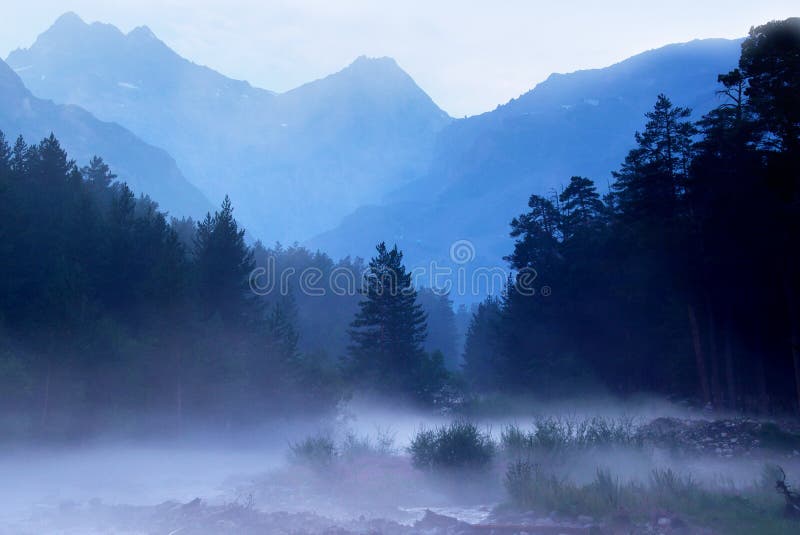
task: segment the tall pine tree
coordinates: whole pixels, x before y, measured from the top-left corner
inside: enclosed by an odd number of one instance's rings
[[[194,258],[199,296],[207,317],[219,315],[223,322],[230,324],[251,320],[256,307],[256,300],[249,287],[249,277],[255,265],[252,251],[245,243],[244,238],[245,230],[239,228],[233,216],[233,209],[230,199],[226,196],[219,210],[212,216],[209,212],[204,220],[197,223],[197,232],[194,244]]]
[[[363,298],[351,326],[350,334],[352,343],[349,349],[347,364],[349,374],[357,383],[366,384],[381,391],[409,394],[423,400],[430,400],[441,386],[444,375],[443,363],[428,356],[422,348],[427,334],[426,315],[417,301],[417,295],[410,276],[402,262],[403,254],[394,246],[390,251],[383,242],[377,246],[377,254],[370,262],[364,278],[362,292]]]

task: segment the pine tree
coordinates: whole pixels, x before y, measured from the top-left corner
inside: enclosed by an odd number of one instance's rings
[[[249,277],[254,267],[253,252],[244,242],[244,229],[240,229],[233,215],[231,200],[226,196],[219,211],[215,212],[214,216],[207,214],[205,219],[197,224],[197,233],[194,245],[194,262],[197,275],[199,298],[204,307],[206,318],[218,314],[224,322],[231,324],[237,322],[252,320],[257,311],[256,300],[249,287]]]
[[[743,42],[739,68],[747,83],[746,93],[749,98],[749,104],[755,112],[761,125],[767,134],[764,139],[765,144],[778,151],[796,154],[800,151],[800,74],[800,18],[795,17],[780,21],[774,21],[751,29],[748,38]]]
[[[4,181],[10,176],[11,168],[11,161],[12,151],[10,146],[9,146],[4,133],[0,130],[0,178]]]
[[[533,268],[541,272],[553,272],[559,261],[558,245],[562,238],[560,230],[560,213],[552,200],[536,195],[531,195],[528,204],[530,211],[512,220],[510,237],[516,238],[513,254],[506,258],[515,269]]]
[[[780,278],[788,333],[781,336],[785,341],[793,363],[796,401],[795,408],[800,411],[800,255],[794,245],[800,240],[800,18],[795,17],[780,21],[774,21],[752,29],[742,46],[739,68],[747,83],[746,94],[762,132],[761,145],[765,150],[767,190],[775,197],[769,208],[776,219],[778,232],[768,239],[776,267],[776,275]]]
[[[616,197],[615,202],[619,215],[630,221],[644,222],[669,219],[678,215],[688,176],[688,171],[691,160],[692,136],[697,133],[694,126],[688,119],[692,112],[687,108],[675,107],[665,95],[660,94],[652,111],[646,114],[647,120],[644,132],[635,132],[637,147],[629,152],[619,171],[612,174],[615,178],[612,190]]]
[[[117,176],[111,172],[110,167],[105,163],[101,157],[93,156],[90,161],[88,166],[81,167],[81,172],[84,179],[93,186],[99,188],[109,188]]]
[[[18,178],[20,178],[28,174],[30,162],[34,156],[35,147],[29,147],[26,143],[21,135],[15,141],[11,154],[10,161],[11,172]]]
[[[116,174],[112,173],[110,167],[105,163],[103,159],[97,156],[93,156],[90,161],[88,166],[82,167],[80,171],[83,178],[87,185],[90,194],[102,211],[108,210],[113,194],[120,188],[113,188],[112,185],[117,178]]]
[[[424,351],[422,346],[427,334],[426,315],[417,301],[417,296],[409,274],[402,263],[402,254],[395,245],[390,251],[383,242],[377,246],[377,255],[370,261],[362,290],[363,297],[350,329],[351,343],[347,365],[349,374],[356,382],[392,392],[411,394],[420,397],[430,397],[441,384],[441,367],[433,365],[430,358]]]
[[[588,178],[572,176],[569,184],[559,196],[561,211],[560,221],[561,225],[561,231],[565,240],[569,240],[582,233],[591,230],[603,215],[605,208],[601,200],[594,183]]]
[[[472,316],[468,329],[465,342],[463,358],[464,362],[463,369],[466,379],[471,387],[479,391],[486,391],[495,388],[499,385],[498,377],[503,358],[501,351],[502,322],[503,318],[502,302],[496,298],[490,297],[480,303]]]
[[[0,221],[4,221],[0,228],[0,258],[4,259],[0,264],[0,295],[9,296],[13,287],[11,278],[13,272],[11,268],[13,251],[14,235],[20,231],[19,224],[17,220],[17,212],[14,208],[13,193],[11,179],[11,159],[12,151],[6,140],[4,133],[0,130]],[[1,326],[5,315],[11,311],[7,299],[3,299],[4,303],[0,304],[0,324]]]
[[[448,368],[455,370],[458,366],[459,357],[456,347],[458,336],[455,320],[455,314],[453,308],[453,303],[448,294],[428,288],[421,288],[417,295],[418,301],[425,313],[428,333],[424,343],[425,350],[432,354],[435,351],[440,351]]]

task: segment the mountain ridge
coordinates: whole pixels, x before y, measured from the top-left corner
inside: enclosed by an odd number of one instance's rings
[[[718,104],[716,77],[736,66],[741,40],[709,39],[674,44],[638,54],[608,67],[552,75],[529,91],[487,113],[452,121],[440,133],[428,173],[392,192],[391,202],[361,207],[344,218],[340,225],[305,242],[311,248],[324,248],[336,256],[369,255],[376,240],[395,242],[405,251],[409,265],[421,265],[433,260],[448,263],[449,245],[457,240],[469,239],[476,248],[476,265],[504,267],[503,257],[513,248],[508,225],[511,219],[524,211],[530,194],[548,195],[557,190],[575,174],[594,179],[603,191],[634,141],[633,134],[644,126],[646,112],[650,110],[658,94],[664,92],[678,105],[693,107],[695,119]]]
[[[75,15],[66,15],[41,35],[31,47],[10,53],[9,61],[35,95],[61,103],[78,104],[101,118],[123,125],[148,142],[170,152],[186,176],[214,201],[229,193],[241,219],[253,236],[269,242],[303,240],[336,225],[342,217],[363,204],[378,202],[387,193],[423,174],[430,158],[436,133],[451,120],[392,59],[360,57],[338,72],[282,93],[272,93],[185,60],[148,32],[147,41],[160,43],[156,46],[139,43],[134,30],[126,35],[111,25],[87,24]]]
[[[121,181],[125,181],[138,194],[146,194],[174,216],[199,216],[211,208],[210,202],[192,185],[184,178],[174,161],[167,153],[138,139],[135,135],[116,123],[101,121],[82,108],[72,105],[60,105],[33,96],[16,73],[4,61],[0,61],[0,128],[10,140],[21,134],[29,144],[35,143],[52,133],[56,135],[71,158],[75,159],[80,165],[88,163],[89,158],[95,155],[102,156]]]

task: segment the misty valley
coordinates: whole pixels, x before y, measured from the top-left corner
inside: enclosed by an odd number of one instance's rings
[[[510,535],[613,534],[800,534],[800,17],[755,22],[743,39],[698,39],[649,50],[607,67],[552,75],[529,91],[486,113],[456,119],[441,109],[392,58],[360,56],[343,70],[281,93],[263,89],[187,60],[143,25],[128,32],[67,12],[29,46],[11,51],[0,71],[0,534],[161,535],[272,534]]]

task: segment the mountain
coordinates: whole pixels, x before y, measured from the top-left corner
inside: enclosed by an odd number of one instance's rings
[[[341,218],[363,204],[379,202],[383,195],[421,176],[428,167],[437,133],[451,121],[393,60],[360,58],[338,73],[279,95],[224,76],[180,57],[144,26],[125,34],[109,24],[87,24],[74,14],[66,13],[29,48],[12,52],[7,60],[35,95],[85,108],[102,119],[117,122],[149,142],[167,150],[192,182],[215,201],[230,193],[239,218],[254,235],[263,239],[301,240],[334,226]]]
[[[413,266],[432,260],[448,261],[450,243],[464,238],[473,242],[477,256],[472,266],[504,266],[501,258],[512,250],[512,242],[508,235],[510,219],[526,210],[527,199],[532,193],[548,194],[568,182],[571,175],[582,175],[594,179],[603,191],[634,142],[633,133],[644,126],[644,114],[651,109],[659,93],[666,93],[676,105],[691,107],[696,118],[718,104],[716,75],[736,67],[740,49],[740,40],[711,39],[671,45],[635,56],[610,67],[564,74],[554,74],[525,94],[485,114],[452,122],[439,136],[429,171],[421,178],[395,191],[393,203],[361,207],[345,218],[339,227],[307,242],[339,255],[349,254],[368,255],[379,239],[398,243]]]
[[[370,255],[377,241],[398,242],[411,266],[434,260],[448,263],[450,244],[463,238],[473,242],[477,255],[471,266],[505,266],[501,258],[511,250],[508,222],[525,209],[529,194],[555,191],[573,175],[590,176],[603,190],[633,143],[633,133],[644,125],[644,115],[663,91],[678,105],[692,107],[697,118],[716,104],[716,75],[736,66],[741,41],[716,39],[677,44],[646,52],[605,68],[553,75],[530,91],[488,113],[456,121],[447,116],[391,58],[360,58],[341,71],[281,94],[255,88],[182,58],[143,26],[125,34],[110,25],[84,22],[74,14],[65,14],[28,49],[11,52],[8,60],[35,95],[84,107],[104,120],[114,121],[173,155],[186,176],[214,201],[230,193],[239,218],[256,238],[287,241],[300,240],[336,255]]]
[[[53,131],[70,157],[75,159],[79,165],[86,164],[93,155],[101,155],[119,178],[127,183],[137,193],[146,194],[158,202],[161,208],[176,216],[198,216],[210,209],[211,205],[199,190],[185,179],[175,162],[166,152],[144,142],[129,131],[115,123],[101,121],[82,108],[72,105],[60,105],[34,97],[16,73],[0,59],[0,128],[12,142],[17,135],[23,135],[28,143],[36,143]]]

